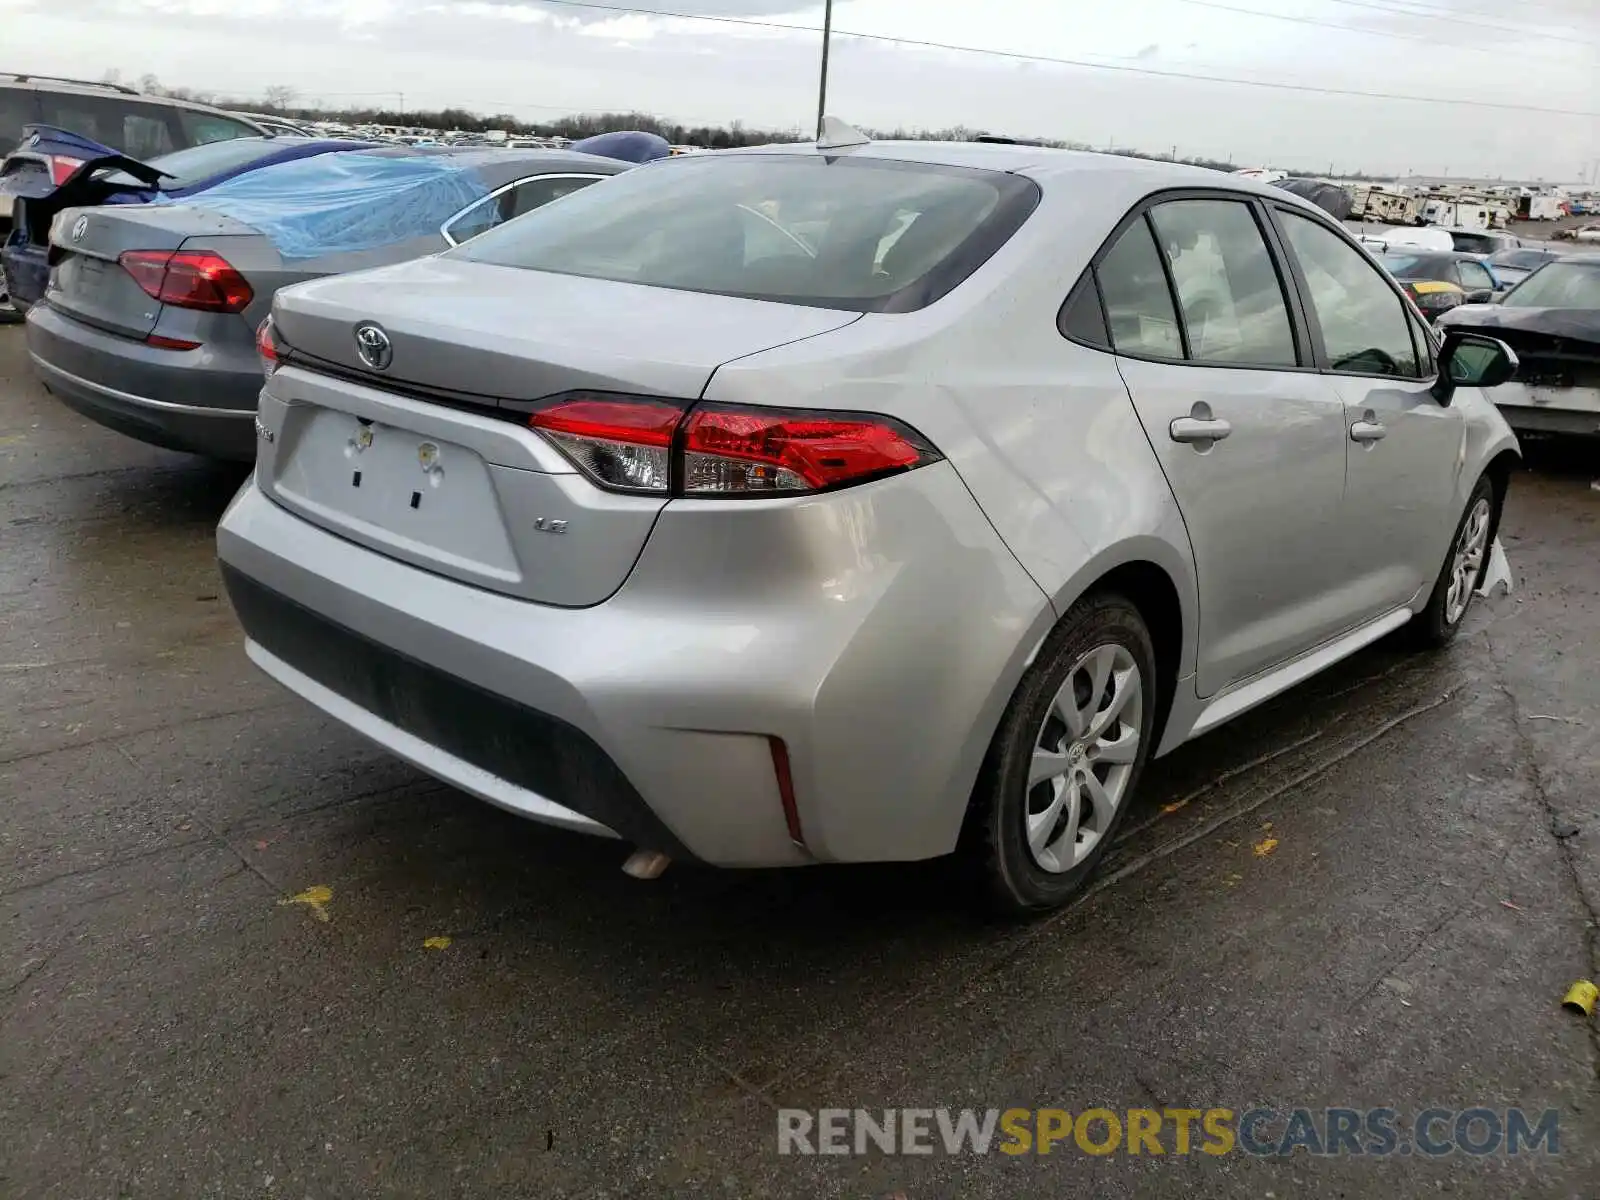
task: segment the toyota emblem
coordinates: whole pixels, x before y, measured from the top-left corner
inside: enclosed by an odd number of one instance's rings
[[[87,230],[88,222],[86,215],[80,215],[74,223],[71,229],[70,236],[70,240],[75,243],[80,242]]]
[[[371,322],[365,322],[355,327],[354,333],[358,355],[366,366],[376,371],[386,370],[392,361],[393,349],[389,335],[378,325]]]

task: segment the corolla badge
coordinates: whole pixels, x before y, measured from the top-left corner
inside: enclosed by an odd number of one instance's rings
[[[354,334],[358,354],[363,363],[372,370],[383,371],[390,365],[393,355],[392,343],[386,332],[374,322],[363,322],[355,327]]]
[[[70,233],[70,240],[75,243],[80,242],[87,230],[88,221],[86,216],[79,216],[72,226]]]

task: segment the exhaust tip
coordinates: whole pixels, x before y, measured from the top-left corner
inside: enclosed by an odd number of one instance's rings
[[[663,852],[639,849],[633,852],[624,863],[622,868],[623,872],[633,878],[641,880],[655,880],[665,871],[672,861],[670,857]]]

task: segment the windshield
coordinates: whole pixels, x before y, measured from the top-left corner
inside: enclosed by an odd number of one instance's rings
[[[240,138],[205,144],[148,159],[148,164],[170,177],[161,181],[160,188],[168,192],[188,186],[253,163],[285,147],[300,144],[307,140],[299,138]],[[142,186],[132,177],[123,172],[117,172],[107,177],[109,182],[132,186]]]
[[[1470,232],[1452,232],[1451,236],[1454,247],[1457,251],[1472,253],[1488,253],[1496,249],[1499,240],[1489,235]]]
[[[1022,177],[993,172],[868,158],[762,154],[675,159],[636,169],[493,229],[452,252],[450,256],[506,266],[685,290],[859,311],[907,311],[931,303],[971,273],[1008,239],[1037,203],[1037,186]]]
[[[1513,249],[1498,252],[1490,256],[1489,262],[1494,266],[1525,270],[1532,270],[1560,256],[1550,251],[1531,249]]]
[[[1504,307],[1538,307],[1584,309],[1600,309],[1600,263],[1552,262],[1540,268],[1507,293],[1501,302]]]

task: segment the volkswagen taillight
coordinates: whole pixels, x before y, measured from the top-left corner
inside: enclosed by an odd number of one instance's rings
[[[595,483],[606,489],[696,498],[744,498],[796,495],[855,485],[940,460],[938,452],[913,430],[893,418],[879,415],[716,404],[690,404],[660,399],[586,394],[564,397],[532,414],[528,423],[555,444]]]
[[[195,310],[225,313],[240,313],[252,302],[253,291],[249,284],[228,261],[211,251],[180,251],[130,250],[122,253],[117,260],[146,293],[164,304]]]
[[[85,160],[65,155],[49,155],[48,160],[52,184],[58,187],[67,181],[78,168],[82,166]]]

